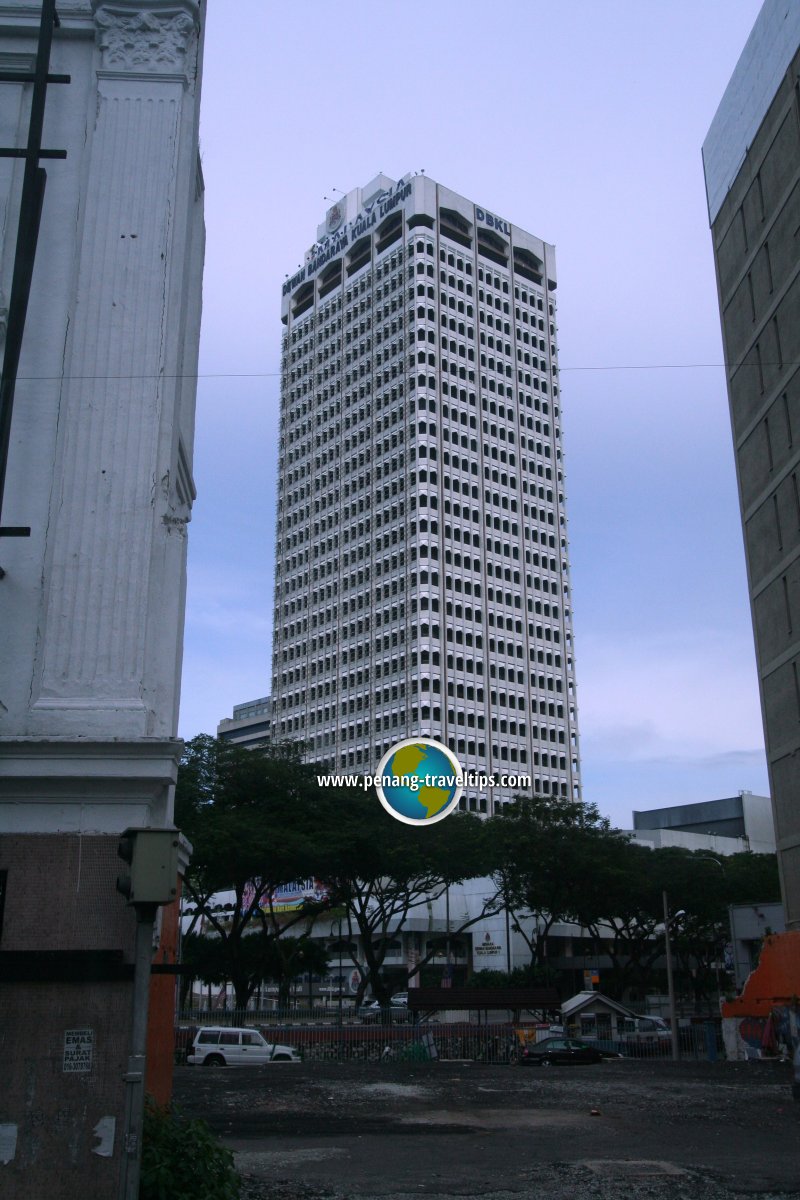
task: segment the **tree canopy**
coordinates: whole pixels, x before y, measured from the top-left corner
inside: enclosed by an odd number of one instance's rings
[[[528,943],[532,965],[542,965],[547,937],[554,923],[568,921],[584,923],[591,883],[599,861],[628,845],[625,836],[614,830],[595,806],[560,797],[520,798],[500,811],[490,823],[491,855],[494,861],[493,877],[500,897],[515,919],[518,930]],[[527,919],[533,917],[530,934],[526,929]]]
[[[474,815],[457,813],[422,830],[397,821],[364,791],[339,795],[339,816],[328,878],[335,903],[343,908],[349,937],[361,934],[361,961],[351,958],[361,972],[360,1000],[369,984],[375,997],[385,1004],[390,996],[382,969],[389,945],[407,926],[410,918],[425,906],[440,898],[451,884],[489,873],[491,849],[486,826]],[[435,948],[404,967],[407,980],[435,955]],[[456,935],[480,918],[475,917],[455,924],[449,933]]]
[[[385,970],[390,944],[413,924],[431,934],[429,908],[451,885],[475,878],[490,878],[482,912],[453,924],[450,937],[462,932],[488,912],[506,908],[530,950],[530,972],[546,968],[546,942],[554,924],[567,921],[582,927],[595,941],[597,953],[611,958],[611,973],[603,988],[618,996],[631,987],[645,988],[663,954],[663,894],[668,894],[676,956],[691,967],[698,1001],[708,992],[728,938],[727,905],[772,900],[780,897],[775,855],[740,854],[727,857],[675,848],[649,849],[612,827],[594,805],[560,797],[520,797],[485,821],[461,812],[421,830],[394,820],[367,791],[320,788],[314,767],[303,763],[299,746],[287,744],[249,750],[203,734],[186,743],[177,785],[175,820],[194,846],[184,886],[194,911],[185,946],[185,959],[208,981],[231,979],[241,1008],[262,979],[277,980],[283,999],[297,974],[326,969],[324,955],[309,938],[314,921],[327,912],[361,977],[358,1002],[368,988],[385,1003],[401,968],[409,979],[436,955],[445,936],[439,928],[412,962],[392,965],[393,985],[388,984]],[[315,897],[288,909],[275,901],[279,887],[305,879],[323,882]],[[222,912],[220,892],[233,895]],[[212,937],[196,937],[200,927]]]
[[[219,953],[235,990],[237,1007],[244,1007],[262,975],[263,960],[272,952],[267,945],[299,925],[308,928],[326,901],[306,903],[290,914],[277,909],[274,892],[283,884],[319,875],[326,861],[331,816],[329,803],[311,768],[302,763],[297,746],[278,745],[263,749],[246,749],[203,734],[186,743],[176,790],[175,820],[194,847],[183,887],[196,910],[188,932],[202,921],[221,940]],[[233,904],[224,913],[212,901],[219,892],[233,891]],[[251,939],[256,931],[260,934],[260,945]]]

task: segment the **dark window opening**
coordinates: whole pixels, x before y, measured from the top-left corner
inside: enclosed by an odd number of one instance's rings
[[[440,207],[439,214],[439,221],[440,235],[445,237],[467,248],[472,248],[472,227],[470,221],[454,210]]]
[[[295,294],[292,309],[292,316],[295,318],[301,315],[312,307],[314,299],[314,286],[312,282],[308,282],[300,287]]]
[[[493,262],[504,267],[508,267],[508,244],[494,232],[486,229],[479,229],[478,234],[478,253]]]
[[[328,265],[322,273],[319,279],[319,298],[322,299],[335,288],[341,284],[343,276],[342,267],[342,260],[338,259]]]
[[[530,251],[516,247],[513,252],[513,269],[516,274],[538,285],[542,285],[542,261]]]
[[[371,259],[371,238],[368,236],[356,242],[351,249],[347,257],[347,275],[351,276]]]
[[[377,239],[376,250],[378,254],[382,253],[386,248],[402,237],[402,213],[396,212],[388,217],[379,228],[376,235]]]

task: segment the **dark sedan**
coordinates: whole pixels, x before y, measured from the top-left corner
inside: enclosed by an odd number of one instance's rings
[[[576,1039],[564,1037],[548,1037],[536,1043],[526,1045],[520,1049],[519,1062],[544,1066],[555,1064],[594,1064],[602,1061],[602,1055],[598,1049]]]
[[[383,1007],[375,1000],[359,1007],[358,1015],[364,1023],[387,1024],[391,1023],[398,1024],[407,1023],[413,1020],[414,1014],[409,1009],[407,1005],[397,1004],[391,1004]]]

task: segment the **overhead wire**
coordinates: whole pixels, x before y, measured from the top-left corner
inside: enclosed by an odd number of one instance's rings
[[[22,375],[18,377],[20,382],[42,382],[60,380],[76,382],[102,381],[125,381],[145,379],[192,379],[196,380],[217,379],[242,379],[279,378],[281,373],[277,371],[267,372],[241,372],[151,373],[104,375]],[[658,370],[730,369],[749,365],[755,367],[756,363],[727,364],[723,362],[704,363],[584,364],[557,367],[556,375],[571,372],[596,372]],[[761,367],[771,365],[784,367],[800,365],[800,363],[783,361],[779,364],[761,363]]]

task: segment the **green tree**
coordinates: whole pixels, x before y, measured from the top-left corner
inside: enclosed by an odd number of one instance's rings
[[[305,934],[298,937],[285,934],[274,936],[264,929],[253,927],[242,939],[236,951],[237,969],[247,980],[248,999],[259,985],[265,982],[277,982],[279,1008],[288,1008],[292,985],[296,979],[307,972],[325,974],[329,969],[329,960],[324,947]],[[231,944],[219,936],[207,936],[191,933],[184,938],[182,958],[186,973],[183,979],[182,1007],[191,981],[198,978],[206,983],[219,985],[231,977]]]
[[[277,983],[278,987],[278,1002],[281,1009],[288,1008],[292,984],[297,978],[307,973],[323,975],[328,972],[330,965],[328,955],[324,946],[307,935],[296,937],[287,935],[277,938],[269,938],[265,940],[263,959],[263,979]]]
[[[717,1011],[717,994],[723,991],[727,982],[724,965],[725,947],[730,938],[729,904],[764,903],[781,899],[776,855],[745,852],[730,856],[714,855],[702,849],[683,859],[677,872],[678,860],[674,860],[672,877],[664,880],[671,904],[682,913],[674,924],[673,946],[686,990],[691,990],[696,1011]]]
[[[580,920],[585,925],[599,897],[591,885],[602,857],[625,849],[627,837],[614,830],[594,805],[563,797],[520,798],[501,809],[488,823],[488,832],[492,845],[490,853],[496,863],[492,876],[501,904],[507,908],[530,951],[532,967],[544,965],[547,936],[556,922]],[[532,920],[531,933],[524,926]]]
[[[657,856],[662,852],[622,839],[607,847],[606,852],[596,863],[586,885],[578,918],[595,939],[597,953],[611,959],[611,973],[604,978],[603,991],[620,1000],[628,989],[644,990],[649,984],[654,964],[663,954],[663,938],[656,936],[660,925],[663,929],[662,891],[664,883],[663,863]]]
[[[219,950],[203,952],[219,955],[217,964],[234,986],[237,1007],[244,1008],[262,976],[268,942],[282,939],[289,930],[301,927],[306,935],[315,916],[327,906],[327,901],[308,903],[289,913],[282,911],[274,899],[277,887],[292,881],[318,877],[326,858],[333,815],[324,790],[318,787],[313,769],[301,762],[299,748],[288,744],[250,750],[202,734],[186,743],[176,790],[176,823],[194,847],[183,887],[195,910],[188,934],[201,924],[219,940]],[[224,912],[214,898],[227,890],[233,893],[232,903]]]
[[[580,919],[597,940],[598,951],[611,958],[611,978],[604,990],[618,997],[631,987],[643,991],[663,982],[660,976],[664,960],[664,896],[666,892],[671,919],[671,943],[685,989],[692,994],[696,1010],[712,1009],[726,944],[729,939],[728,904],[749,902],[755,895],[766,902],[779,894],[776,856],[745,854],[717,857],[704,850],[694,852],[678,847],[651,848],[632,843],[611,846],[598,862],[590,880],[590,904],[580,912]]]
[[[509,988],[556,987],[558,982],[558,971],[546,965],[539,966],[528,964],[527,966],[514,968],[511,972],[495,969],[484,969],[474,972],[465,985],[471,988]]]
[[[180,978],[180,1006],[181,1012],[185,1007],[193,984],[197,979],[207,984],[222,984],[228,977],[228,964],[226,959],[224,942],[219,937],[210,937],[194,932],[188,932],[182,937],[181,950],[182,974]]]
[[[349,944],[356,932],[361,937],[362,961],[353,953],[350,957],[361,973],[361,984],[355,1000],[360,1004],[368,986],[380,1003],[389,1003],[391,988],[383,972],[389,944],[403,932],[412,916],[421,915],[431,903],[442,897],[450,885],[487,873],[491,864],[485,828],[477,817],[459,812],[426,828],[416,828],[397,821],[379,806],[372,795],[360,791],[339,793],[336,798],[337,824],[331,847],[329,881],[334,902],[344,910],[343,923]],[[415,964],[404,968],[406,981],[434,957],[439,947],[433,946]],[[477,916],[456,922],[450,932],[453,937],[481,919]],[[488,896],[486,909],[494,902],[494,896]]]

